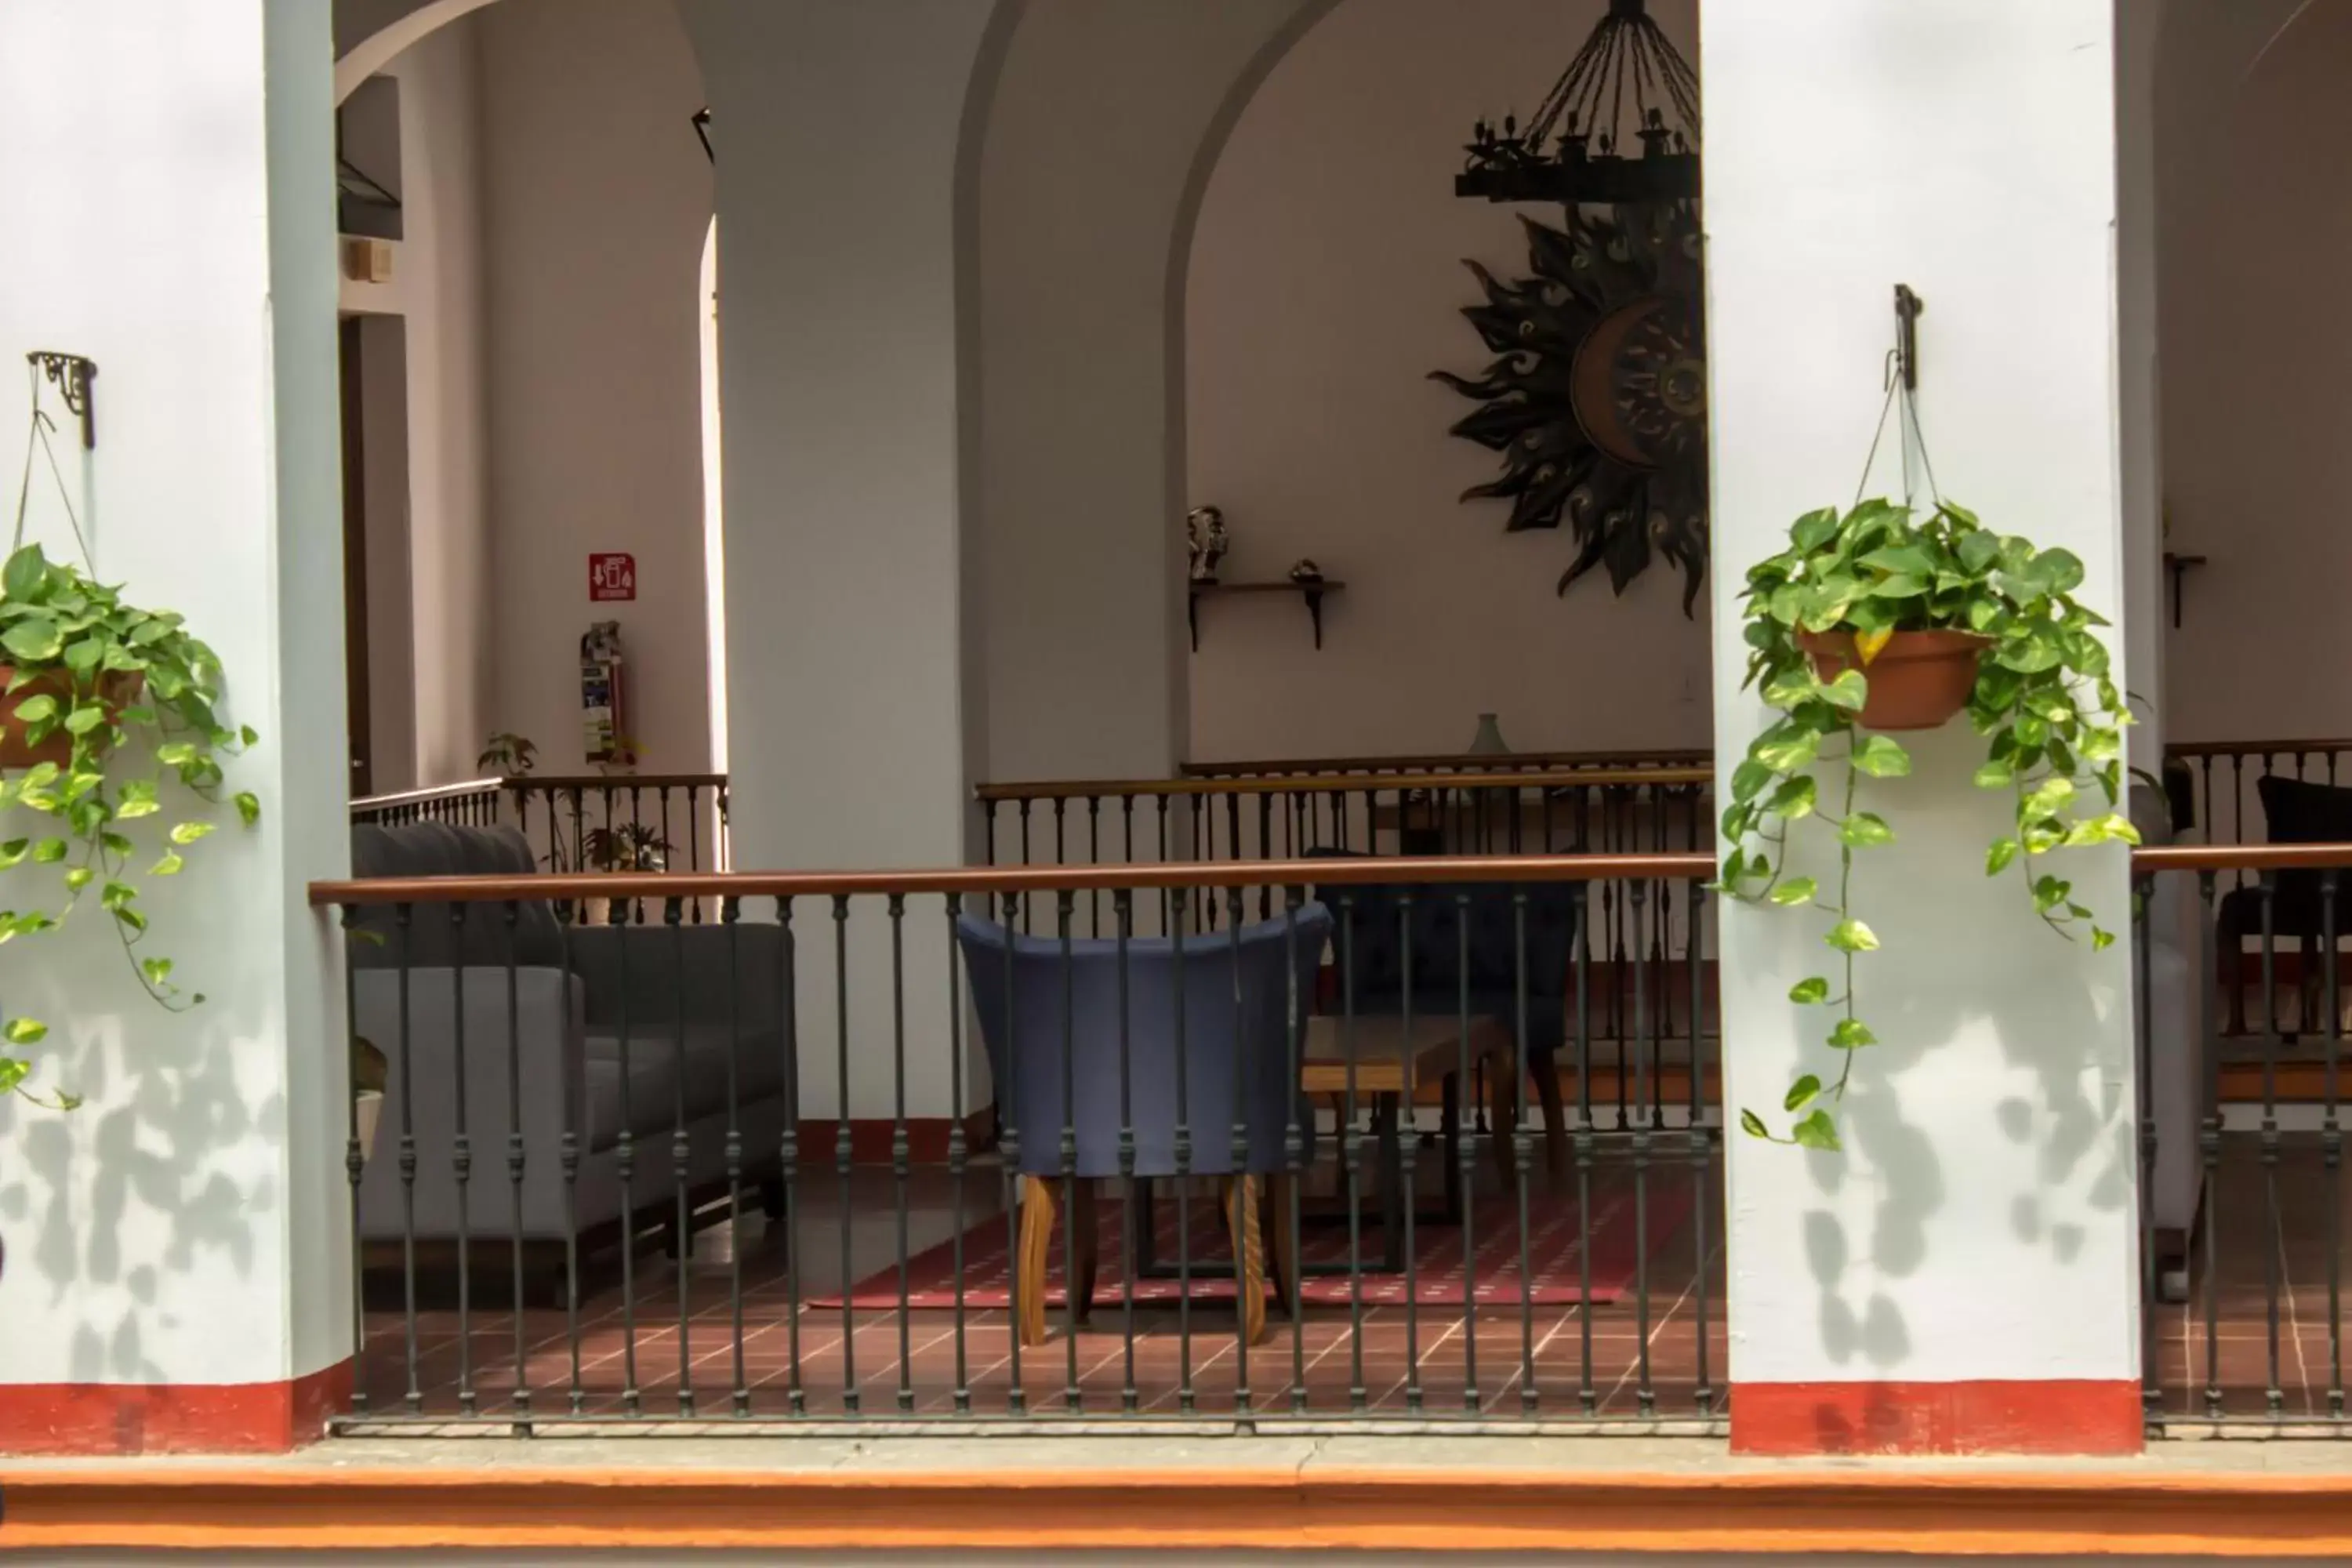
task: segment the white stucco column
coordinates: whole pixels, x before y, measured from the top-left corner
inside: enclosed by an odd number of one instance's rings
[[[347,1384],[352,1324],[343,1146],[349,1110],[339,939],[306,905],[305,884],[347,872],[330,8],[312,0],[16,0],[0,10],[0,416],[13,485],[28,417],[24,353],[57,349],[97,361],[97,445],[83,476],[73,424],[60,416],[60,447],[102,577],[144,607],[178,609],[224,661],[228,720],[259,731],[260,744],[227,764],[229,787],[259,795],[260,823],[244,830],[226,806],[176,880],[146,879],[154,951],[175,960],[174,979],[210,1000],[182,1014],[158,1010],[128,970],[110,922],[86,906],[61,930],[0,948],[0,1006],[48,1020],[34,1081],[85,1097],[69,1113],[0,1099],[0,1451],[57,1452],[278,1448],[313,1436]],[[37,481],[32,533],[58,559],[77,553],[55,493]],[[7,873],[9,908],[36,896],[30,867]],[[172,817],[205,814],[166,786]]]
[[[1745,653],[1737,596],[1748,563],[1782,547],[1790,521],[1807,509],[1849,502],[1879,406],[1896,282],[1922,296],[1920,408],[1941,489],[1999,530],[2076,552],[2087,566],[2077,597],[2116,619],[2115,650],[2128,639],[2117,451],[2115,36],[2109,0],[1780,0],[1702,8],[1714,458],[1717,753],[1725,787],[1765,710],[1739,688]],[[2002,800],[1970,787],[1983,742],[1958,723],[1906,738],[1916,771],[1867,788],[1898,842],[1860,858],[1853,901],[1885,944],[1857,965],[1877,1044],[1864,1050],[1843,1107],[1843,1153],[1807,1152],[1730,1134],[1729,1306],[1735,1446],[1753,1451],[2126,1450],[2139,1442],[2129,944],[2095,953],[2043,928],[2012,879],[1987,879],[1985,849],[2008,821]],[[1835,1071],[1819,1013],[1790,1003],[1790,984],[1818,970],[1825,921],[1811,913],[1731,905],[1720,924],[1727,1104],[1774,1113],[1797,1070]],[[2068,851],[2076,899],[2127,931],[2126,860],[2113,848]]]

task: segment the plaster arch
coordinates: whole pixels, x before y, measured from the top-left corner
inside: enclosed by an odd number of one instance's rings
[[[334,64],[333,101],[340,107],[358,87],[407,49],[436,30],[494,2],[490,0],[404,0],[415,7],[385,22],[341,54]]]

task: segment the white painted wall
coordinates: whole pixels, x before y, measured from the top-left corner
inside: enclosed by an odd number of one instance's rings
[[[465,23],[479,33],[490,584],[485,640],[492,679],[488,728],[534,738],[544,772],[586,773],[578,686],[578,640],[591,620],[618,619],[629,658],[630,729],[646,772],[698,772],[709,767],[703,600],[699,268],[712,208],[712,170],[688,119],[704,103],[700,71],[671,0],[502,0]],[[638,564],[635,603],[591,604],[586,558],[592,552],[630,552]]]
[[[472,777],[483,738],[493,729],[494,609],[487,489],[479,65],[477,22],[460,21],[428,34],[383,68],[400,83],[404,239],[396,244],[393,278],[387,285],[341,284],[345,311],[396,314],[405,324],[415,742],[413,783],[427,786]]]
[[[2107,0],[1786,0],[1770,7],[1717,5],[1704,9],[1716,506],[1718,757],[1736,760],[1759,724],[1760,706],[1740,695],[1737,570],[1779,545],[1798,512],[1848,497],[1878,408],[1896,280],[1923,295],[1921,407],[1939,479],[1991,522],[2084,557],[2086,603],[2122,608],[2115,361],[2113,37]],[[2137,1377],[2128,953],[2063,942],[2035,921],[2014,880],[1982,877],[1983,847],[2004,825],[2000,804],[1968,784],[1980,742],[1957,724],[1912,741],[1916,773],[1869,789],[1901,839],[1856,870],[1855,901],[1885,944],[1859,965],[1867,1018],[1884,1043],[1866,1053],[1842,1112],[1849,1152],[1812,1155],[1735,1137],[1729,1145],[1732,1365],[1734,1383]],[[1798,1062],[1822,1068],[1819,1010],[1801,1016],[1784,991],[1822,966],[1821,920],[1733,905],[1721,920],[1723,1005],[1740,1030],[1726,1065],[1731,1102],[1775,1110]],[[2122,929],[2127,889],[2120,854],[2074,855],[2077,896]]]
[[[67,1116],[0,1102],[1,1319],[0,1381],[251,1383],[300,1376],[348,1354],[340,946],[305,906],[304,884],[346,871],[342,663],[328,13],[305,0],[18,0],[0,14],[0,204],[14,234],[71,239],[0,247],[0,362],[37,347],[79,352],[99,361],[100,445],[92,466],[99,570],[141,601],[181,609],[226,662],[231,714],[264,738],[229,773],[264,803],[258,829],[225,828],[151,898],[156,943],[212,1001],[180,1016],[157,1012],[127,973],[111,931],[87,910],[71,930],[7,949],[0,976],[10,1007],[47,1016],[58,1030],[39,1051],[43,1080],[79,1089],[89,1104]],[[25,382],[0,374],[0,429],[26,428]],[[53,505],[35,526],[52,551],[67,549]]]
[[[2352,581],[2352,532],[2343,525],[2344,498],[2351,485],[2352,300],[2331,283],[2352,266],[2352,208],[2311,174],[2352,159],[2352,105],[2340,88],[2352,59],[2352,7],[2278,0],[2217,5],[2179,0],[2166,8],[2158,68],[2165,499],[2171,511],[2170,549],[2211,557],[2188,578],[2183,627],[2168,633],[2168,739],[2329,738],[2352,733],[2352,688],[2339,677],[2352,661],[2352,625],[2340,612],[2343,584]]]
[[[1598,577],[1557,598],[1552,586],[1574,553],[1567,532],[1504,533],[1505,503],[1455,499],[1498,472],[1492,454],[1445,433],[1474,405],[1425,376],[1433,368],[1478,374],[1489,356],[1458,310],[1482,298],[1461,261],[1473,257],[1507,277],[1527,270],[1519,209],[1456,199],[1451,188],[1472,119],[1530,112],[1603,9],[1599,0],[1483,0],[1470,26],[1458,8],[1415,0],[1345,0],[1286,57],[1243,112],[1206,192],[1189,265],[1188,505],[1219,504],[1234,538],[1226,577],[1279,579],[1303,555],[1349,585],[1326,604],[1327,647],[1316,652],[1305,612],[1290,600],[1205,604],[1200,651],[1192,660],[1192,755],[1196,759],[1452,751],[1467,747],[1481,711],[1497,711],[1507,742],[1519,750],[1704,745],[1708,726],[1708,625],[1682,616],[1678,576],[1656,564],[1620,601]],[[1669,0],[1652,8],[1662,27],[1694,57],[1691,5]],[[1525,209],[1556,225],[1557,207]]]
[[[361,318],[362,471],[365,528],[371,791],[382,795],[417,787],[418,719],[415,644],[415,618],[410,523],[411,456],[408,440],[406,319],[399,315],[372,314]]]
[[[980,485],[991,778],[1166,777],[1184,754],[1188,724],[1183,580],[1184,286],[1193,210],[1234,112],[1328,0],[1221,0],[1184,6],[1030,0],[1010,42],[987,127],[978,191],[981,318]]]

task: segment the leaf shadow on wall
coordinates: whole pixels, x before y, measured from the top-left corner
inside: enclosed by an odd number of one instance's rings
[[[2039,1005],[2021,1022],[2011,1007],[1997,1019],[1957,977],[1948,986],[1876,989],[1866,1008],[1879,1044],[1863,1048],[1838,1116],[1843,1152],[1773,1150],[1773,1156],[1801,1160],[1822,1202],[1801,1215],[1801,1246],[1817,1293],[1815,1329],[1825,1360],[1864,1382],[1895,1382],[1943,1347],[1923,1345],[1893,1286],[1917,1278],[1930,1259],[1930,1222],[1952,1201],[1954,1182],[2020,1186],[2007,1215],[2015,1242],[2043,1248],[2062,1268],[2080,1258],[2096,1223],[2128,1210],[2135,1189],[2130,1117],[2118,1084],[2105,1100],[2095,1100],[2084,1086],[2095,1079],[2096,1044],[2112,1026],[2112,1004],[2091,984],[2033,986]],[[1984,1112],[1933,1108],[1910,1089],[1931,1053],[1971,1050],[1990,1038],[1998,1041],[2000,1068],[2031,1073],[2034,1092],[2008,1096],[1994,1108],[1995,1126],[2017,1159],[2005,1168],[1948,1172],[1922,1116]],[[1916,1442],[1909,1413],[1885,1399],[1853,1412],[1824,1401],[1815,1417],[1820,1450],[1826,1453],[1882,1451]],[[1870,1194],[1867,1235],[1854,1229],[1855,1191]],[[1938,1258],[1948,1278],[1970,1260]],[[1870,984],[1866,961],[1859,982]]]
[[[57,1023],[37,1069],[84,1098],[80,1109],[60,1113],[17,1100],[0,1108],[0,1147],[15,1154],[0,1171],[0,1230],[7,1247],[0,1287],[26,1310],[68,1310],[78,1317],[64,1363],[48,1375],[71,1383],[159,1384],[189,1380],[194,1368],[165,1369],[150,1346],[155,1330],[182,1328],[181,1314],[194,1310],[171,1282],[225,1260],[238,1279],[250,1278],[257,1264],[255,1237],[282,1197],[268,1174],[241,1181],[234,1152],[283,1120],[283,1099],[275,1093],[250,1106],[237,1093],[234,1040],[259,1019],[237,1020],[226,1002],[209,1002],[194,1015],[201,1023],[150,1026],[136,993],[121,1013]]]

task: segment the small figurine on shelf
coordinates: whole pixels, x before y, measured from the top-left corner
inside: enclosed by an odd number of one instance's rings
[[[1320,584],[1324,580],[1322,572],[1311,558],[1301,558],[1289,568],[1288,578],[1293,584],[1305,587]]]
[[[1188,515],[1187,525],[1191,561],[1190,579],[1196,583],[1216,583],[1219,565],[1228,548],[1229,538],[1220,509],[1211,504],[1194,508]]]

